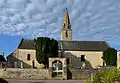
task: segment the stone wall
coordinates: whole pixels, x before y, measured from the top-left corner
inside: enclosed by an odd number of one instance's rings
[[[17,68],[19,69],[15,68],[8,68],[6,69],[0,69],[0,78],[8,79],[12,79],[27,80],[42,80],[53,79],[49,76],[52,76],[49,74],[49,70],[47,69],[23,69]],[[68,74],[67,77],[68,75],[67,79],[80,80],[87,80],[88,78],[91,79],[89,78],[93,79],[93,76],[98,72],[100,71],[98,70],[85,70],[77,69],[73,69],[69,71],[71,72],[66,74]]]
[[[17,68],[19,69],[15,68],[9,68],[5,69],[0,69],[0,78],[11,79],[22,79],[23,81],[23,79],[27,80],[31,79],[36,80],[40,79],[44,80],[45,79],[49,79],[49,71],[46,69],[23,69]]]
[[[75,70],[71,70],[72,78],[72,79],[77,80],[86,80],[91,78],[92,80],[93,78],[93,77],[97,72],[98,74],[99,70],[85,70],[77,69],[73,69]]]

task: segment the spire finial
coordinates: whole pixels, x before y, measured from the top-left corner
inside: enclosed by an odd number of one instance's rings
[[[67,7],[66,10],[67,12]]]

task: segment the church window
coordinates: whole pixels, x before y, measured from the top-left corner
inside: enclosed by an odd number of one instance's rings
[[[27,54],[27,60],[30,60],[30,54]]]
[[[85,59],[85,55],[81,55],[81,61],[83,61],[84,63]]]
[[[68,37],[68,32],[66,30],[66,34],[65,32],[66,37]]]
[[[105,62],[103,62],[103,66],[105,66]]]

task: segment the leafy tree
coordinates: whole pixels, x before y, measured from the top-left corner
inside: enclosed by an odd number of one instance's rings
[[[46,66],[44,67],[48,67],[48,58],[51,57],[58,57],[58,44],[57,40],[51,39],[47,37],[39,37],[35,40],[36,42],[36,58],[39,63],[42,63]]]
[[[44,59],[43,55],[42,57],[43,54],[42,49],[43,39],[44,38],[40,37],[39,38],[38,37],[36,41],[35,39],[36,43],[36,58],[39,63],[41,63]]]
[[[103,54],[103,57],[102,57],[105,62],[107,66],[116,66],[117,64],[117,50],[116,50],[113,48],[109,48],[105,50]]]

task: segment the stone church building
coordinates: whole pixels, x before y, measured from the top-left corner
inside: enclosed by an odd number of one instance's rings
[[[67,8],[64,17],[64,21],[62,26],[61,35],[61,40],[58,40],[58,47],[59,56],[62,57],[67,58],[69,67],[74,68],[79,68],[84,67],[89,69],[90,68],[98,68],[100,66],[104,66],[105,64],[102,58],[103,56],[103,51],[110,47],[107,43],[106,41],[76,41],[72,40],[72,28],[70,22],[69,14]],[[8,65],[8,67],[19,68],[31,68],[29,67],[35,68],[39,68],[42,66],[36,60],[35,42],[34,40],[22,39],[16,50],[7,57]]]

